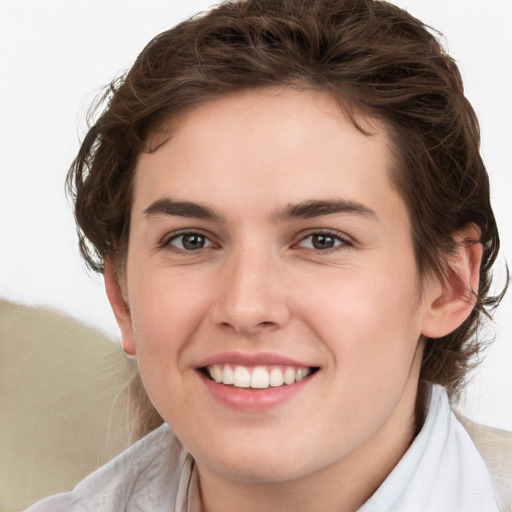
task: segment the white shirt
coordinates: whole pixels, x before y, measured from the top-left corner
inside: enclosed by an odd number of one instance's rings
[[[488,471],[482,459],[467,433],[451,411],[446,391],[441,386],[433,386],[426,421],[421,431],[398,464],[371,498],[360,508],[358,512],[499,512]],[[71,492],[56,495],[41,501],[28,508],[26,512],[201,512],[197,473],[193,459],[165,423],[104,466],[87,477]]]

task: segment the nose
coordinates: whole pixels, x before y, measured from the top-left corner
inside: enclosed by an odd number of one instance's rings
[[[291,314],[287,287],[283,275],[283,270],[279,264],[277,256],[260,251],[241,250],[229,257],[218,277],[219,281],[219,287],[217,297],[212,310],[214,322],[222,328],[234,331],[242,334],[250,335],[283,327],[289,321]]]

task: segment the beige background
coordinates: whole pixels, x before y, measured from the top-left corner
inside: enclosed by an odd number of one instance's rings
[[[128,427],[125,416],[125,397],[122,392],[133,371],[133,366],[121,352],[120,348],[98,332],[56,312],[41,308],[32,308],[0,300],[0,511],[18,510],[47,495],[70,489],[87,474],[126,447],[128,443]]]

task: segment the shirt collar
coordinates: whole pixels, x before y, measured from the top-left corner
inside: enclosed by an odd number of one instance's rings
[[[360,512],[380,512],[384,511],[405,512],[416,510],[435,512],[499,512],[487,469],[482,459],[467,433],[452,412],[446,391],[443,387],[435,385],[431,390],[427,416],[422,429],[398,464],[370,499],[360,508]]]

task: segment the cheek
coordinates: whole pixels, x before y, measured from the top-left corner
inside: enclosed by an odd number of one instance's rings
[[[384,422],[398,402],[407,383],[416,381],[419,368],[415,358],[420,332],[416,302],[418,293],[413,278],[409,285],[391,287],[392,278],[375,279],[360,276],[338,282],[326,283],[322,290],[309,295],[303,310],[308,316],[307,321],[315,336],[330,354],[331,368],[325,373],[330,382],[331,395],[324,402],[331,409],[325,413],[337,415],[338,424],[344,424],[346,436],[363,436]]]
[[[161,272],[149,272],[138,274],[129,291],[132,323],[137,350],[137,356],[144,360],[151,359],[162,362],[162,358],[179,352],[183,345],[194,330],[199,318],[203,313],[205,301],[196,288],[188,281],[188,285],[182,285],[179,276],[169,279]],[[165,363],[170,364],[172,360]]]
[[[379,368],[379,375],[385,376],[390,374],[400,365],[409,364],[416,347],[420,332],[419,326],[418,293],[414,270],[408,273],[403,269],[411,278],[398,283],[396,277],[390,273],[380,275],[370,272],[346,273],[337,280],[328,280],[303,295],[307,300],[302,309],[309,323],[332,352],[337,363],[354,373],[372,372]],[[372,378],[378,378],[377,374]]]

